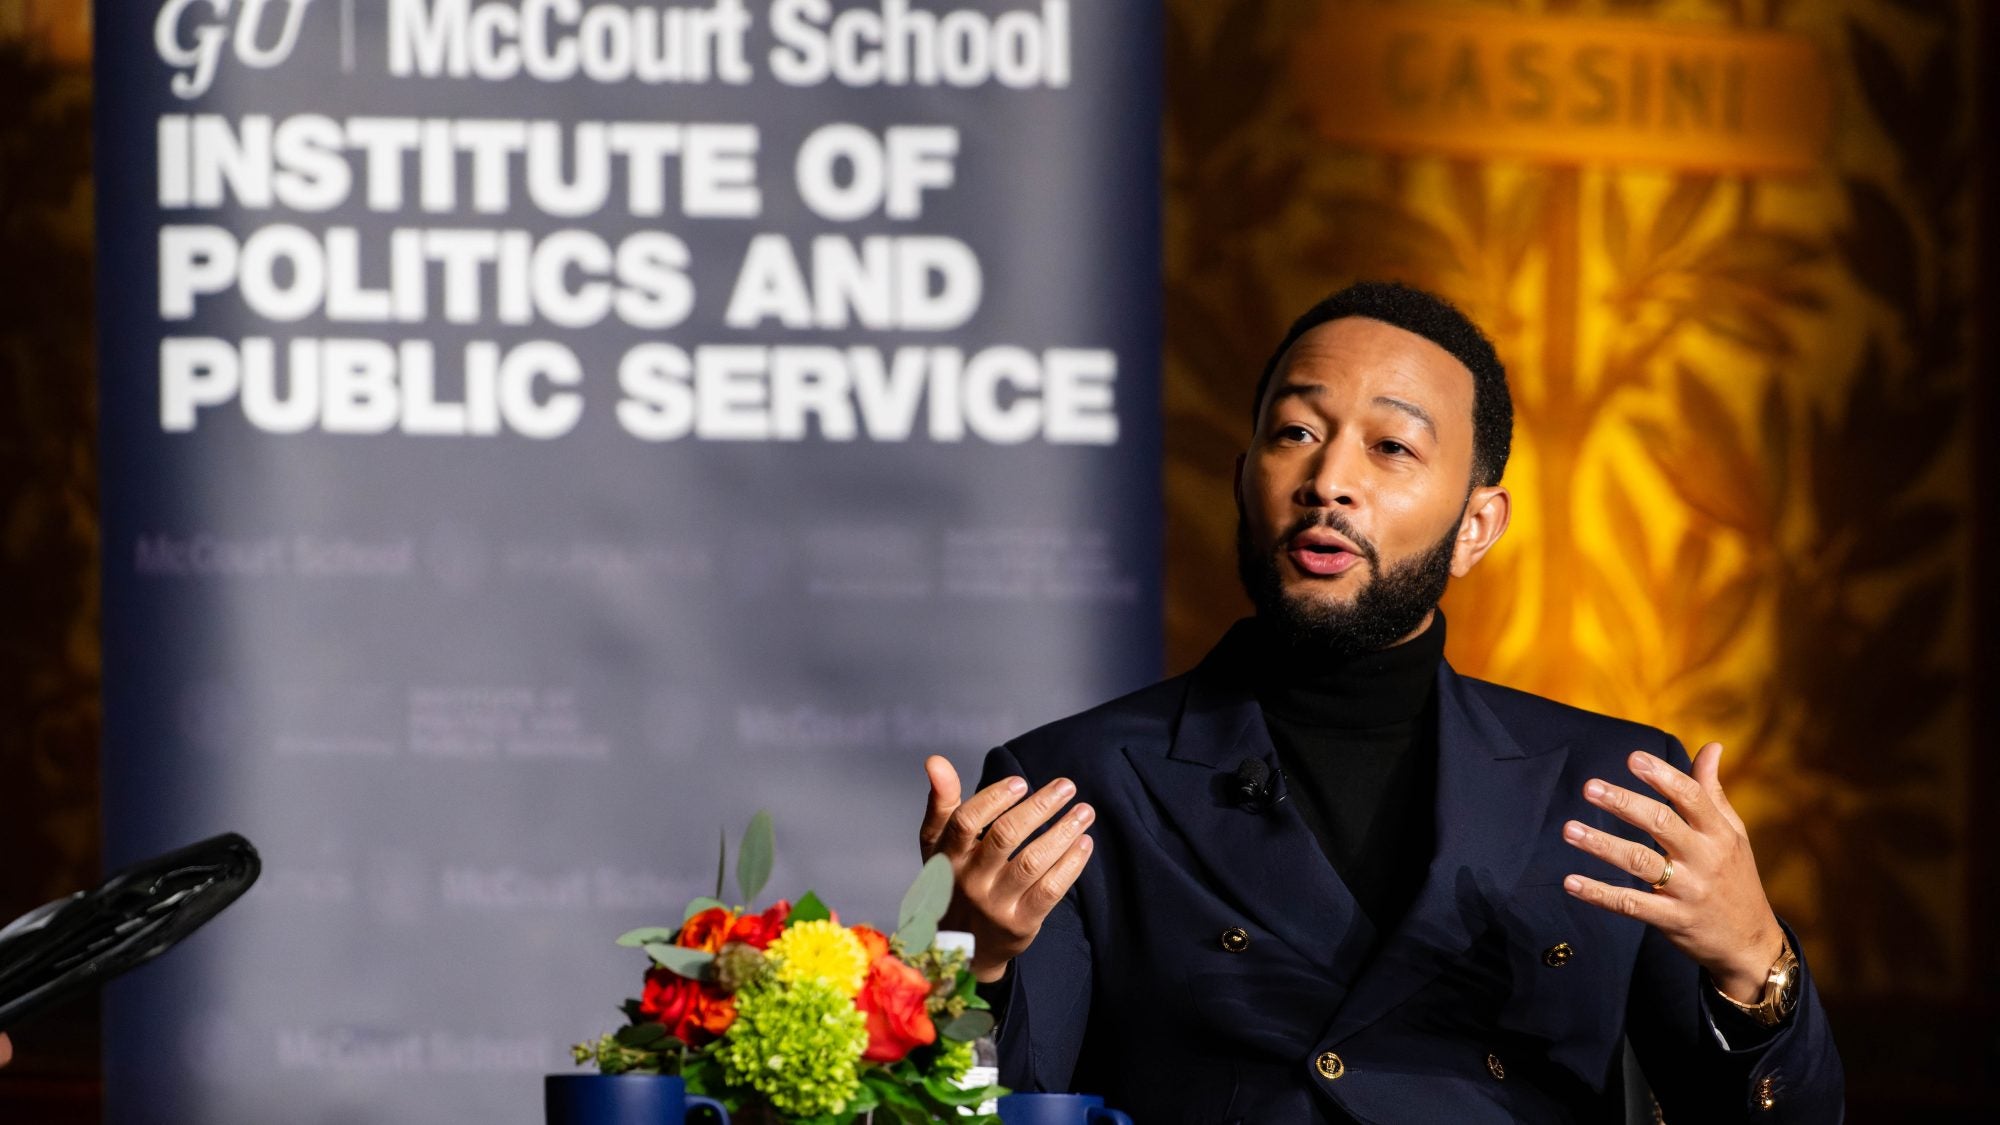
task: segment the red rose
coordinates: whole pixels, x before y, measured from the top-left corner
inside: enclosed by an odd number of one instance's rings
[[[727,940],[742,942],[762,951],[782,933],[791,909],[790,902],[782,899],[761,914],[744,914],[735,919],[727,934]]]
[[[718,987],[687,979],[662,968],[654,968],[647,973],[640,1011],[647,1018],[665,1025],[673,1035],[690,1045],[699,1045],[725,1033],[736,1018],[735,997]]]
[[[730,933],[733,917],[729,911],[721,907],[712,907],[696,914],[685,922],[676,941],[678,945],[712,953],[718,951]]]
[[[937,1032],[926,1005],[931,986],[921,972],[893,956],[880,956],[872,963],[856,1004],[866,1015],[870,1041],[863,1058],[869,1062],[889,1063],[903,1059],[912,1049],[936,1041]]]

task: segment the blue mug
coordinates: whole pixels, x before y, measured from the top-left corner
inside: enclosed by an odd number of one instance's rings
[[[728,1113],[720,1103],[707,1097],[687,1095],[683,1078],[645,1074],[580,1074],[545,1076],[545,1104],[547,1125],[683,1125],[689,1107],[709,1108],[722,1125],[731,1125]]]
[[[1108,1122],[1114,1125],[1132,1125],[1131,1119],[1123,1112],[1105,1107],[1103,1099],[1097,1095],[1062,1093],[1013,1093],[998,1098],[999,1115],[1003,1125],[1093,1125],[1100,1122]]]

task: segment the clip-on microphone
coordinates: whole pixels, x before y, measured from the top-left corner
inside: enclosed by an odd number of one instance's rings
[[[1240,808],[1257,813],[1267,812],[1284,798],[1281,777],[1273,772],[1264,759],[1247,757],[1237,765],[1229,792],[1231,802]]]

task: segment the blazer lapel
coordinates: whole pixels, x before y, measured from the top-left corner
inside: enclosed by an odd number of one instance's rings
[[[1127,751],[1128,758],[1154,802],[1206,872],[1209,884],[1251,924],[1271,933],[1313,964],[1333,972],[1344,984],[1376,933],[1325,857],[1292,802],[1282,801],[1265,811],[1252,811],[1231,798],[1230,783],[1244,758],[1260,759],[1278,776],[1279,762],[1257,701],[1249,688],[1223,670],[1224,662],[1214,653],[1189,675],[1188,692],[1166,756]],[[1231,644],[1227,637],[1215,652],[1219,653]]]
[[[1436,804],[1437,846],[1425,880],[1412,907],[1357,980],[1328,1029],[1328,1041],[1339,1041],[1385,1014],[1438,975],[1468,949],[1493,920],[1493,904],[1509,897],[1538,845],[1546,844],[1544,822],[1567,756],[1567,747],[1522,747],[1449,665],[1440,665],[1438,698],[1439,766]]]

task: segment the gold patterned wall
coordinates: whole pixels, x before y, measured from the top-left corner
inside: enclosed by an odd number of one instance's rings
[[[94,879],[98,864],[97,778],[99,685],[95,376],[91,276],[90,106],[88,5],[77,0],[0,0],[0,152],[0,258],[6,277],[0,309],[0,555],[5,580],[0,587],[0,781],[0,920]]]
[[[1247,438],[1248,396],[1260,364],[1292,315],[1352,278],[1397,277],[1447,294],[1491,332],[1510,370],[1517,413],[1513,525],[1502,545],[1447,596],[1451,659],[1460,670],[1666,728],[1688,743],[1725,742],[1724,782],[1747,820],[1777,909],[1799,928],[1830,991],[1950,994],[1970,980],[1965,863],[1972,476],[1970,423],[1975,51],[1972,4],[1892,0],[1609,0],[1603,3],[1322,3],[1309,0],[1180,0],[1169,5],[1167,160],[1168,663],[1187,667],[1245,607],[1233,581],[1232,459]],[[1771,106],[1777,116],[1827,127],[1794,168],[1752,168],[1667,129],[1674,150],[1650,158],[1645,137],[1529,138],[1540,152],[1479,154],[1480,131],[1460,129],[1426,153],[1419,129],[1378,144],[1353,74],[1326,68],[1329,56],[1364,63],[1368,34],[1341,35],[1343,22],[1467,20],[1502,52],[1522,36],[1560,43],[1579,25],[1639,52],[1653,34],[1669,69],[1685,41],[1790,50],[1796,104]],[[1479,59],[1443,52],[1432,71],[1476,111],[1508,95]],[[1398,64],[1406,103],[1424,98],[1412,39]],[[1653,127],[1675,77],[1653,70]]]
[[[95,880],[100,865],[98,787],[100,712],[96,405],[91,268],[93,249],[88,4],[81,0],[0,0],[0,196],[0,921]],[[97,1020],[94,1006],[79,1002],[12,1031],[20,1056],[0,1076],[0,1121],[81,1123],[98,1120]]]

